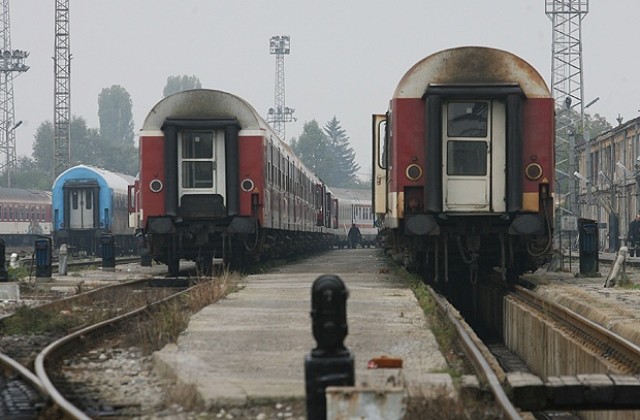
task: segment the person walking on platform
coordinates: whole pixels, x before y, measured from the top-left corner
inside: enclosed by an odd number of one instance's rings
[[[640,249],[638,249],[640,246],[640,214],[638,214],[634,220],[630,224],[628,229],[627,242],[628,249],[630,257],[640,256]]]
[[[361,233],[359,229],[354,222],[348,233],[348,237],[350,245],[350,248],[356,248],[357,246],[361,241]]]

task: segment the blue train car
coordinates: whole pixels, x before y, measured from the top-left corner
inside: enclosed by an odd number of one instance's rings
[[[135,229],[129,226],[128,197],[129,186],[134,184],[135,179],[131,176],[85,165],[79,165],[68,169],[59,175],[54,182],[52,190],[52,205],[53,239],[56,247],[66,243],[74,255],[100,255],[100,237],[107,233],[113,235],[115,242],[115,252],[122,255],[135,253],[136,249]]]

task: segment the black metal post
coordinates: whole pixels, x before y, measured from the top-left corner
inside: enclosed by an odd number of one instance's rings
[[[114,243],[114,239],[113,235],[109,234],[102,234],[100,238],[102,261],[102,266],[103,270],[110,271],[115,270],[115,262]]]
[[[52,251],[51,253],[52,242],[50,238],[46,237],[42,237],[35,240],[35,249],[36,271],[36,278],[46,279],[50,279],[52,275]]]
[[[580,274],[589,275],[593,275],[597,273],[599,269],[598,256],[599,258],[598,243],[598,226],[595,220],[580,218],[578,220],[579,242],[579,258]]]
[[[348,297],[348,291],[340,278],[333,275],[323,275],[315,280],[312,287],[311,311],[313,335],[318,345],[305,358],[306,403],[307,409],[307,419],[312,420],[326,420],[326,398],[325,391],[328,386],[353,386],[355,381],[353,354],[344,345],[344,340],[348,333],[348,327],[346,317],[346,301]]]
[[[7,282],[8,280],[8,273],[6,267],[6,249],[5,242],[4,240],[0,238],[0,282]]]

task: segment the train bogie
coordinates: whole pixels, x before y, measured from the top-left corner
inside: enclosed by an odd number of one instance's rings
[[[137,252],[137,242],[134,228],[130,226],[129,215],[129,185],[133,184],[135,177],[85,165],[77,165],[61,173],[54,182],[52,191],[53,219],[53,236],[55,247],[66,244],[74,255],[100,255],[101,237],[106,234],[113,236],[115,251],[119,254],[131,254]]]
[[[424,269],[435,280],[448,279],[451,271],[463,268],[473,280],[479,270],[497,268],[505,276],[514,278],[523,271],[536,268],[550,257],[553,213],[551,194],[554,176],[554,102],[542,77],[524,60],[508,52],[484,47],[461,47],[438,52],[420,61],[405,74],[396,88],[387,114],[373,116],[374,173],[373,198],[374,210],[384,229],[386,244],[400,260]]]

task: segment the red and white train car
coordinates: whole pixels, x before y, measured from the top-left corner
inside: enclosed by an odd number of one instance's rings
[[[332,187],[331,191],[337,202],[338,227],[337,232],[340,242],[338,246],[343,247],[348,245],[348,233],[352,225],[356,225],[360,231],[362,239],[360,245],[364,247],[376,246],[377,242],[378,229],[375,225],[374,215],[372,211],[371,198],[371,189],[364,190]]]
[[[195,261],[204,270],[209,270],[213,257],[239,264],[246,258],[279,256],[331,245],[333,238],[330,226],[333,222],[330,193],[319,179],[307,169],[249,103],[237,96],[217,90],[198,89],[177,93],[164,98],[152,108],[145,120],[140,135],[140,171],[137,191],[130,195],[138,198],[140,226],[147,250],[153,259],[167,264],[171,273],[178,272],[180,258]]]
[[[498,268],[511,279],[526,270],[536,268],[550,257],[553,219],[552,190],[554,183],[554,101],[544,80],[535,69],[521,58],[509,52],[485,47],[461,47],[441,51],[422,59],[407,71],[397,86],[386,114],[373,116],[374,210],[384,229],[386,246],[401,260],[424,270],[431,280],[448,280],[452,271],[467,273],[474,281],[479,270]]]
[[[0,188],[0,238],[4,241],[6,246],[15,249],[33,249],[35,239],[40,235],[49,236],[52,231],[52,199],[51,192],[16,188]]]

